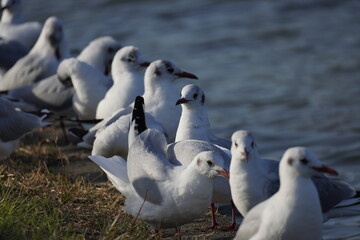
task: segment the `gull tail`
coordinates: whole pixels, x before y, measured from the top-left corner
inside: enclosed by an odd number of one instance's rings
[[[127,173],[127,163],[124,159],[119,156],[114,156],[110,158],[106,158],[100,155],[95,155],[93,156],[89,156],[88,158],[94,162],[106,173],[108,178],[117,189],[119,191],[123,194],[123,195],[128,196],[130,192],[130,184]]]
[[[145,116],[144,107],[144,101],[143,97],[139,96],[137,96],[135,100],[134,107],[132,114],[132,118],[131,120],[128,138],[129,147],[131,144],[137,136],[147,129]]]

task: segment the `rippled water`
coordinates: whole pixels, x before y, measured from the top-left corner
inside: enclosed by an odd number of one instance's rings
[[[93,38],[104,35],[111,35],[125,45],[136,45],[142,50],[144,57],[151,59],[170,59],[182,68],[199,76],[201,80],[197,82],[206,92],[209,115],[214,131],[219,135],[229,138],[234,131],[240,129],[252,130],[257,138],[262,156],[279,158],[286,148],[296,145],[308,146],[325,162],[337,168],[349,182],[360,189],[360,9],[360,1],[348,0],[244,1],[228,0],[138,1],[56,0],[27,0],[25,10],[27,18],[43,21],[50,15],[55,15],[63,19],[70,48],[82,48]],[[325,226],[324,239],[360,239],[360,217],[330,220]]]

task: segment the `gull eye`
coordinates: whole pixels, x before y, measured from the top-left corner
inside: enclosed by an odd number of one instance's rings
[[[167,71],[172,74],[174,72],[174,68],[169,67],[168,66]]]
[[[198,95],[196,92],[193,96],[194,100],[195,99],[199,96]]]
[[[305,165],[308,164],[309,161],[305,158],[304,158],[300,160],[301,163]]]
[[[129,62],[135,62],[136,58],[134,56],[130,55],[127,60]]]
[[[207,160],[206,163],[210,166],[214,165],[213,164],[213,162],[209,160]]]
[[[234,143],[235,147],[238,147],[238,144],[236,142]]]

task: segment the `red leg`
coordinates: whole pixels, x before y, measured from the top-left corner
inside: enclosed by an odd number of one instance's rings
[[[238,228],[236,224],[235,213],[235,207],[233,201],[231,201],[232,211],[232,221],[231,225],[230,225],[226,227],[221,229],[223,231],[233,230],[237,230],[237,228]]]
[[[207,226],[204,230],[203,228],[202,231],[212,230],[217,228],[217,224],[215,214],[215,210],[214,203],[211,203],[210,205],[211,209],[212,219],[212,225],[208,227]]]

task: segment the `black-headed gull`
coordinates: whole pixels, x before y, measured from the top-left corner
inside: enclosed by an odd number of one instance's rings
[[[144,94],[144,80],[143,73],[140,71],[145,67],[149,66],[150,63],[143,60],[141,56],[140,52],[137,47],[131,46],[125,46],[116,53],[111,67],[112,71],[112,76],[114,83],[110,89],[107,92],[104,98],[99,103],[97,108],[96,117],[98,119],[102,119],[109,117],[120,109],[128,106],[132,103],[136,96]]]
[[[212,132],[205,103],[205,93],[198,85],[190,84],[183,87],[181,91],[181,98],[176,103],[176,105],[182,104],[182,111],[178,128],[176,133],[175,144],[180,144],[184,147],[187,143],[178,141],[186,140],[200,140],[225,148],[227,148],[222,151],[229,152],[226,150],[231,148],[231,141],[218,137]],[[214,181],[214,187],[213,202],[220,203],[231,203],[231,196],[229,183],[227,179],[219,178]],[[188,148],[195,150],[197,146],[199,152],[204,147],[203,143],[198,144],[195,142],[189,142]],[[211,204],[212,218],[212,226],[208,229],[213,229],[217,227],[214,211],[214,203]],[[222,166],[229,170],[231,155],[230,153],[229,156],[225,158],[225,162]],[[235,211],[233,208],[233,220],[232,225],[227,228],[229,229],[236,226],[235,219]],[[214,146],[215,150],[219,147]]]
[[[233,200],[238,210],[244,217],[256,205],[272,196],[279,188],[279,161],[260,158],[255,140],[252,134],[248,131],[238,130],[232,136],[232,149],[231,147],[232,158],[230,166],[230,183]],[[315,174],[312,178],[315,185],[318,190],[321,204],[325,219],[331,216],[331,212],[334,207],[343,200],[353,197],[356,193],[354,189],[347,183],[337,178],[329,178],[322,174]]]
[[[306,239],[317,240],[322,240],[322,227],[323,223],[322,212],[318,192],[310,177],[320,172],[324,172],[332,175],[337,175],[336,171],[322,164],[313,153],[303,147],[294,147],[287,150],[284,154],[280,162],[279,172],[281,185],[278,192],[273,195],[272,197],[256,206],[246,215],[239,229],[235,238],[237,240],[302,240]]]
[[[201,152],[206,151],[213,152],[220,156],[219,159],[219,165],[228,171],[230,166],[231,154],[229,150],[210,143],[205,141],[197,140],[183,140],[173,143],[169,144],[167,148],[167,157],[170,162],[177,165],[189,165],[194,157]],[[213,195],[211,204],[212,220],[212,225],[204,230],[217,228],[217,224],[215,216],[215,208],[214,203],[221,203],[230,204],[232,199],[230,187],[228,179],[220,177],[214,179]],[[222,230],[228,229],[235,228],[236,224],[235,219],[235,213],[233,208],[232,217],[233,221],[231,225]]]
[[[22,15],[22,11],[21,0],[1,0],[1,6],[2,12],[0,24],[0,38],[1,38],[18,42],[28,50],[30,50],[33,46],[37,40],[40,34],[43,25],[38,22],[23,22]]]
[[[176,103],[177,105],[181,104],[182,110],[180,121],[177,129],[175,142],[183,140],[192,139],[207,141],[225,148],[230,149],[232,141],[218,137],[212,132],[205,103],[205,95],[203,90],[197,85],[193,84],[188,85],[184,86],[181,92],[181,97]]]
[[[151,115],[157,121],[148,121],[149,127],[161,126],[165,133],[169,142],[173,142],[181,113],[181,109],[175,106],[178,97],[178,91],[174,81],[180,78],[185,78],[198,79],[195,75],[181,70],[174,64],[169,61],[157,60],[150,64],[146,71],[144,80],[145,86],[144,98],[146,103],[146,113]],[[101,155],[110,157],[114,155],[120,155],[125,158],[128,150],[128,142],[122,140],[127,138],[131,107],[119,111],[109,118],[105,119],[94,127],[84,138],[90,145],[96,134],[96,138],[93,147],[92,155]],[[102,127],[100,132],[95,132]],[[124,122],[124,116],[128,122]]]
[[[50,124],[42,121],[46,115],[46,114],[42,117],[28,113],[19,111],[16,110],[14,104],[7,100],[0,97],[0,159],[3,159],[9,156],[14,149],[18,147],[19,141],[22,136],[38,128],[43,127]]]
[[[36,82],[49,76],[56,73],[56,70],[60,61],[64,58],[68,56],[68,50],[67,50],[63,32],[62,22],[57,17],[49,17],[45,23],[42,31],[35,45],[26,56],[17,61],[15,65],[5,73],[3,77],[0,81],[0,90],[4,91]]]
[[[109,77],[105,75],[97,69],[86,63],[78,60],[75,58],[69,58],[62,61],[59,66],[57,70],[57,75],[60,81],[65,85],[69,85],[74,87],[73,106],[75,113],[79,119],[94,119],[96,115],[96,110],[97,106],[100,101],[105,95],[109,88],[108,81],[109,83]]]
[[[39,109],[43,109],[45,108],[58,113],[62,115],[73,116],[72,107],[73,88],[67,87],[60,82],[56,74],[37,82],[11,90],[4,96],[11,99],[18,99],[29,104],[30,104]],[[122,46],[110,36],[103,36],[92,41],[82,50],[77,59],[90,65],[96,68],[105,74],[109,73],[110,65],[115,53]],[[111,86],[112,82],[110,78],[108,85]]]
[[[227,171],[218,165],[217,160],[220,156],[212,152],[203,152],[197,155],[188,166],[176,166],[170,163],[166,157],[166,150],[167,142],[165,136],[156,130],[151,129],[147,129],[142,106],[143,99],[139,96],[135,102],[134,113],[132,117],[133,120],[131,125],[133,137],[129,137],[130,145],[128,162],[117,156],[107,159],[101,156],[90,156],[89,158],[99,165],[107,174],[109,179],[116,187],[120,191],[126,196],[125,209],[128,213],[148,223],[155,230],[162,228],[178,227],[193,220],[198,217],[206,211],[206,206],[210,201],[212,197],[212,179],[219,175],[228,176]]]

